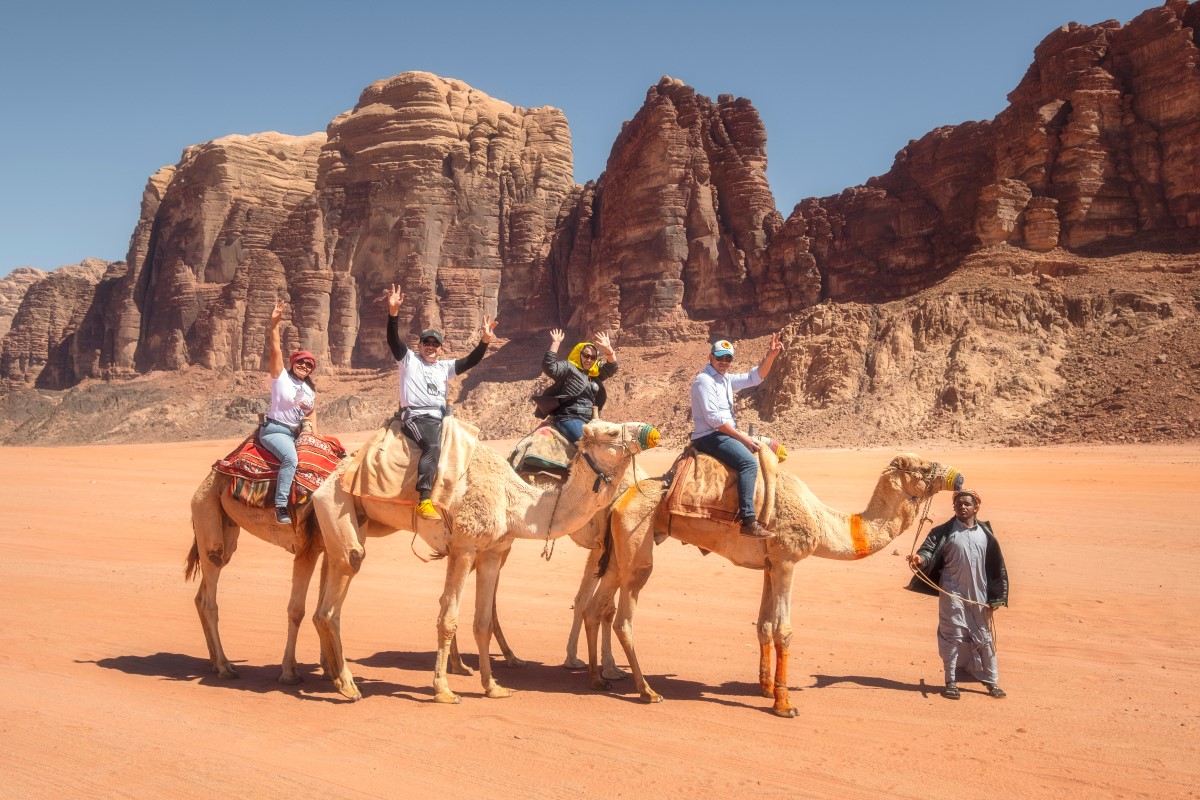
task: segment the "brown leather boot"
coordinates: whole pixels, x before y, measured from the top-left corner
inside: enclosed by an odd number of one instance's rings
[[[743,536],[754,538],[763,539],[772,537],[773,533],[759,523],[754,519],[750,519],[743,522],[739,533]]]

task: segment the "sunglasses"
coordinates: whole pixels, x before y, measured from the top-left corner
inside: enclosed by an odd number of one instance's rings
[[[302,360],[295,363],[294,368],[300,368],[302,367],[307,369],[310,371],[315,369],[315,363],[311,361],[306,360]]]
[[[733,359],[733,355],[722,355],[713,357],[718,361],[724,363],[731,363]]]
[[[421,344],[425,346],[436,347],[440,347],[442,343],[435,339],[429,338],[421,340]]]
[[[596,360],[597,356],[598,355],[586,353],[581,353],[579,357],[581,361],[584,360]]]

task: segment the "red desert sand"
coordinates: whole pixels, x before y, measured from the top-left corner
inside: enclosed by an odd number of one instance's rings
[[[343,636],[364,700],[348,703],[319,675],[317,634],[306,619],[299,648],[304,684],[278,685],[291,556],[245,533],[219,587],[221,631],[242,678],[226,682],[212,675],[183,562],[192,540],[187,502],[212,462],[233,446],[233,441],[158,445],[5,449],[1,576],[7,621],[0,659],[0,798],[403,797],[854,797],[955,798],[1196,797],[1200,783],[1200,637],[1195,614],[1200,601],[1200,445],[920,451],[964,471],[1002,543],[1010,572],[1012,607],[997,613],[1001,683],[1009,698],[995,701],[970,682],[957,702],[942,699],[934,598],[903,591],[913,531],[860,563],[809,558],[797,569],[790,674],[797,719],[777,719],[758,691],[754,627],[762,576],[670,540],[656,548],[655,572],[643,593],[635,622],[640,656],[663,705],[641,705],[628,678],[607,694],[590,690],[585,674],[562,669],[571,603],[586,554],[564,538],[546,562],[538,542],[518,542],[502,575],[498,607],[509,641],[528,666],[510,669],[497,657],[498,678],[518,693],[506,700],[484,699],[476,677],[451,676],[460,706],[431,702],[435,621],[445,562],[421,562],[428,549],[405,533],[373,541],[343,611]],[[785,464],[833,507],[859,511],[895,450],[796,451]],[[460,641],[473,665],[469,584]],[[940,493],[932,509],[935,522],[950,517],[950,494]],[[656,452],[642,461],[660,472],[674,453]],[[356,447],[367,434],[344,437]]]

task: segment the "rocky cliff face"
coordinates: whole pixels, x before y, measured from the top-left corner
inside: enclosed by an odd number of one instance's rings
[[[604,174],[582,186],[573,183],[569,129],[558,109],[521,109],[429,73],[406,73],[374,84],[322,134],[233,136],[198,145],[149,179],[127,261],[87,273],[16,273],[0,286],[0,327],[19,296],[0,356],[0,378],[58,388],[88,377],[120,377],[193,366],[232,372],[260,369],[266,316],[278,296],[290,301],[283,346],[309,348],[334,371],[387,366],[382,291],[397,282],[406,294],[401,326],[409,335],[429,325],[444,329],[452,353],[471,347],[482,315],[499,315],[503,333],[533,353],[501,374],[478,378],[500,399],[466,398],[467,407],[504,417],[519,398],[498,387],[504,380],[530,382],[545,329],[614,330],[622,352],[640,352],[648,369],[714,334],[749,339],[786,326],[790,352],[763,396],[762,418],[830,419],[823,409],[854,409],[868,425],[894,436],[916,423],[973,436],[984,418],[1054,417],[1039,406],[1048,396],[1087,414],[1092,400],[1071,393],[1087,381],[1078,364],[1097,364],[1108,344],[1087,331],[1137,329],[1140,347],[1163,347],[1162,330],[1182,341],[1192,315],[1186,287],[1142,296],[1140,271],[1194,272],[1200,219],[1200,4],[1171,0],[1125,24],[1067,25],[1045,37],[1006,109],[993,120],[940,128],[901,149],[890,172],[832,197],[806,199],[784,220],[766,182],[766,131],[750,101],[722,95],[714,102],[671,77],[658,81],[616,139]],[[625,389],[654,403],[623,408],[687,420],[658,378],[624,368]],[[1106,268],[1106,259],[1142,249],[1164,255],[1139,261],[1131,276]],[[1054,286],[1062,272],[1109,282],[1072,294]],[[687,381],[695,359],[666,367],[662,380]],[[1134,406],[1157,403],[1155,383]],[[1163,325],[1146,322],[1166,306]]]
[[[482,315],[501,316],[507,333],[544,325],[558,314],[544,263],[562,201],[574,188],[570,133],[564,114],[555,108],[522,109],[494,99],[460,82],[416,71],[377,82],[364,91],[355,109],[334,119],[320,157],[317,205],[323,220],[323,245],[313,269],[324,271],[333,282],[329,301],[330,359],[338,366],[379,366],[392,362],[383,334],[387,311],[380,298],[391,284],[399,284],[407,297],[400,313],[402,330],[443,329],[449,349],[461,351],[475,344]]]
[[[73,357],[75,340],[95,298],[97,285],[110,267],[120,271],[124,265],[120,263],[112,264],[96,259],[88,259],[80,264],[59,268],[40,279],[26,273],[17,277],[17,281],[28,278],[37,281],[28,285],[9,330],[0,342],[0,375],[20,381],[36,381],[39,387],[58,389],[73,385],[82,377]]]
[[[1075,252],[1100,245],[1136,249],[1141,243],[1196,241],[1198,197],[1200,193],[1200,49],[1200,5],[1173,0],[1123,26],[1114,22],[1095,26],[1067,25],[1050,34],[1036,49],[1033,65],[1009,97],[1010,106],[992,121],[941,128],[901,149],[890,172],[837,196],[801,202],[789,220],[826,279],[825,296],[837,300],[873,302],[902,297],[945,278],[971,251],[1006,243],[1042,253],[1059,246]]]
[[[665,77],[649,91],[642,109],[622,128],[602,177],[582,192],[560,226],[560,239],[566,245],[551,258],[564,288],[559,297],[569,326],[585,331],[615,329],[649,343],[707,335],[708,322],[719,318],[727,336],[746,331],[741,320],[748,316],[777,316],[817,300],[821,283],[812,258],[779,249],[770,253],[771,238],[784,225],[766,181],[766,132],[751,102],[725,95],[715,103],[675,79]]]
[[[0,341],[7,334],[11,326],[12,320],[16,314],[30,286],[44,279],[48,273],[38,269],[25,267],[15,269],[8,275],[0,279]]]

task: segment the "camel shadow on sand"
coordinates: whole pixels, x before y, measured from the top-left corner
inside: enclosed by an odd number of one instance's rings
[[[556,663],[548,664],[530,660],[518,667],[509,667],[502,657],[493,656],[493,673],[502,685],[517,692],[557,694],[603,694],[624,702],[642,705],[631,678],[612,681],[612,688],[603,692],[591,689],[585,669],[567,669]],[[661,683],[661,692],[666,699],[698,701],[752,709],[760,708],[754,701],[758,688],[758,683],[740,682],[727,682],[717,686],[681,679],[674,675],[656,675],[656,687]],[[381,651],[370,657],[354,660],[359,664],[376,668],[411,669],[421,671],[433,671],[435,654],[397,651]],[[450,679],[455,692],[466,698],[484,696],[477,686],[458,682],[471,681],[469,677],[451,675]],[[463,664],[478,671],[478,655],[463,653]]]
[[[102,668],[119,671],[127,674],[158,678],[163,680],[195,682],[207,686],[251,692],[260,694],[279,693],[289,694],[305,700],[340,703],[348,702],[334,690],[331,682],[323,678],[319,664],[299,664],[297,668],[304,678],[302,684],[286,685],[278,682],[280,669],[278,665],[249,665],[244,662],[236,662],[239,677],[235,679],[222,679],[215,675],[208,659],[183,654],[161,652],[152,655],[138,656],[129,655],[91,660],[75,660],[80,664],[94,664]],[[364,678],[356,680],[364,697],[389,696],[416,701],[430,700],[432,693],[430,689],[382,680]],[[433,664],[433,652],[416,655],[424,657],[427,663]]]

